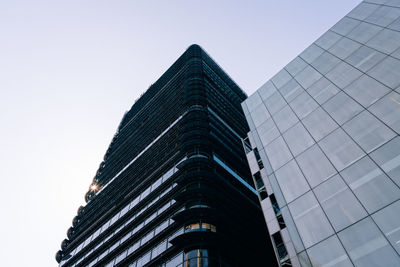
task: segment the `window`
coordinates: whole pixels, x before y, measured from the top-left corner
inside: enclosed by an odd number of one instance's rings
[[[192,250],[185,253],[185,267],[207,267],[209,266],[208,259],[209,255],[208,250],[204,249],[194,249],[196,250]]]
[[[216,232],[216,227],[213,225],[208,223],[202,222],[198,222],[200,223],[195,223],[185,226],[185,232],[200,231],[207,231]]]

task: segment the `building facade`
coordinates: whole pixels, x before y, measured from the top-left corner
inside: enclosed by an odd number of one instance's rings
[[[167,267],[188,266],[277,266],[267,230],[242,146],[241,140],[246,136],[248,129],[240,104],[247,96],[198,45],[193,45],[141,96],[124,116],[86,195],[86,205],[79,208],[65,239],[56,255],[60,267],[79,266],[162,266]]]
[[[263,211],[279,262],[283,266],[400,266],[400,74],[400,0],[372,0],[362,2],[354,9],[261,87],[242,104],[250,129],[248,137],[244,142],[248,160],[261,202]]]

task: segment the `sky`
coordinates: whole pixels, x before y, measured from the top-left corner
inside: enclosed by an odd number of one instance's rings
[[[149,0],[143,1],[129,0],[70,0],[66,1],[54,0],[1,0],[0,5],[0,204],[1,211],[0,232],[0,266],[57,266],[54,258],[79,206],[84,204],[84,196],[124,113],[145,90],[158,79],[177,58],[193,43],[199,43],[248,95],[252,93],[358,4],[361,0],[253,0],[249,1],[229,0]]]

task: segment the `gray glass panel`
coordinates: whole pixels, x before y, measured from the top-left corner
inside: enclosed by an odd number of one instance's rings
[[[304,60],[299,57],[297,57],[289,63],[285,68],[292,76],[294,76],[302,70],[307,66],[307,64]]]
[[[362,157],[364,153],[350,138],[343,130],[339,128],[323,139],[319,143],[321,148],[336,168],[336,169],[341,170]]]
[[[289,208],[300,235],[303,241],[305,247],[307,248],[333,234],[334,232],[322,210],[313,194],[310,190],[309,192],[289,204]]]
[[[291,216],[287,207],[288,206],[286,206],[281,209],[282,215],[286,225],[286,227],[290,235],[290,237],[294,245],[296,252],[299,252],[304,250],[304,246],[298,232],[293,220],[292,216]]]
[[[249,111],[249,112],[253,111],[256,107],[262,103],[261,97],[259,96],[258,92],[256,92],[254,93],[246,99],[246,103],[248,107]]]
[[[269,97],[269,98],[264,101],[267,108],[271,115],[275,113],[281,109],[286,105],[286,103],[284,99],[280,94],[278,91],[274,93]]]
[[[291,127],[300,120],[298,120],[298,119],[289,106],[286,106],[278,112],[273,116],[276,123],[278,127],[281,132],[284,132]]]
[[[361,72],[350,65],[344,62],[340,62],[336,67],[326,74],[326,77],[331,81],[337,86],[342,89],[344,88],[360,76],[363,74]]]
[[[398,133],[400,133],[400,96],[398,93],[392,92],[371,106],[369,110],[381,120]]]
[[[328,31],[320,37],[315,43],[316,44],[324,49],[328,49],[341,38],[341,36],[331,31]],[[310,62],[312,62],[311,60]]]
[[[265,148],[266,153],[270,160],[271,165],[274,170],[276,170],[287,162],[292,158],[292,156],[287,146],[282,137],[279,137],[276,139],[267,146]]]
[[[392,23],[395,20],[400,16],[400,9],[391,7],[383,6],[381,6],[381,7],[374,11],[370,16],[365,19],[365,21],[385,27]]]
[[[246,102],[246,101],[242,102],[241,104],[243,111],[246,116],[250,113],[249,112]]]
[[[379,51],[384,53],[389,54],[393,52],[400,47],[400,32],[395,31],[387,29],[384,29],[367,42],[367,45]]]
[[[400,18],[396,20],[394,22],[388,26],[388,28],[395,30],[400,31]]]
[[[377,119],[366,110],[361,113],[345,124],[343,125],[343,129],[368,153],[393,138],[396,134]]]
[[[336,235],[335,235],[308,249],[307,251],[310,257],[313,266],[317,267],[326,266],[345,267],[349,266],[353,266],[343,247],[340,243]]]
[[[275,92],[277,91],[275,87],[271,81],[269,79],[264,85],[260,87],[257,91],[260,95],[262,99],[262,100],[266,100],[269,97]]]
[[[264,104],[262,103],[256,107],[251,113],[251,116],[256,127],[260,126],[261,124],[267,120],[270,116]]]
[[[332,83],[324,77],[323,77],[315,83],[309,88],[307,90],[312,97],[320,104],[322,104],[335,95],[341,90],[338,88]]]
[[[288,163],[275,172],[275,174],[283,194],[287,202],[291,202],[293,200],[306,192],[310,189],[306,181],[299,168],[294,160],[293,160]]]
[[[370,70],[368,71],[368,75],[369,75],[393,89],[396,89],[399,85],[400,87],[400,61],[397,59],[391,57],[387,57]]]
[[[376,226],[368,216],[367,218],[346,229],[339,233],[339,237],[353,262],[356,266],[365,267],[375,267],[380,266],[384,267],[391,266],[400,266],[400,258],[382,235]]]
[[[283,86],[281,87],[280,91],[284,98],[289,102],[291,101],[298,95],[303,91],[304,91],[301,87],[296,81],[296,80],[293,79],[291,80]]]
[[[316,141],[320,140],[338,127],[338,126],[326,112],[320,107],[319,107],[303,120],[303,123],[307,129],[311,134]]]
[[[278,89],[288,82],[292,77],[290,75],[285,69],[283,69],[280,71],[271,79],[274,84]]]
[[[394,52],[391,54],[391,56],[397,59],[400,59],[400,48],[398,49]]]
[[[375,221],[380,229],[382,230],[386,237],[399,254],[400,252],[400,200],[394,203],[374,214],[372,216]]]
[[[297,157],[297,161],[311,187],[314,187],[327,179],[336,173],[336,171],[333,166],[328,160],[317,145],[314,145],[303,153]]]
[[[369,157],[364,157],[348,168],[341,172],[342,177],[344,178],[349,186],[370,214],[371,213],[400,198],[400,190],[378,167]]]
[[[297,123],[297,124],[288,130],[283,134],[283,136],[294,156],[298,155],[309,147],[314,144],[314,141],[306,130],[301,123]]]
[[[345,17],[344,17],[330,29],[342,35],[346,35],[360,23],[360,21],[351,18]]]
[[[330,48],[329,51],[330,52],[336,56],[342,59],[344,59],[347,57],[361,46],[360,44],[349,39],[345,37],[344,37],[341,39]]]
[[[379,5],[372,4],[366,3],[361,3],[350,12],[347,16],[351,17],[356,19],[363,20],[372,14],[379,6]]]
[[[337,232],[354,223],[359,220],[368,215],[362,206],[348,187],[339,175],[336,175],[330,179],[314,189],[314,191],[322,207],[327,215],[335,230]]]
[[[270,175],[269,174],[268,178],[270,182],[272,188],[275,196],[278,203],[279,207],[282,207],[286,205],[286,202],[284,198],[278,183],[274,174]]]
[[[390,88],[387,87],[366,75],[363,75],[358,79],[343,90],[347,93],[362,105],[365,107],[368,107],[390,91]]]
[[[300,253],[299,252],[298,256],[300,263],[301,267],[310,267],[312,266],[309,258],[306,252],[307,251],[304,251]]]
[[[312,66],[320,72],[320,73],[325,74],[338,64],[341,61],[338,58],[327,52],[325,52],[310,64],[312,65]]]
[[[344,93],[340,92],[329,100],[323,105],[324,108],[332,117],[339,125],[341,125],[352,118],[363,110],[363,107],[357,103]]]
[[[378,26],[369,23],[361,22],[356,28],[347,35],[347,37],[352,39],[361,43],[365,43],[378,33],[378,32],[382,30],[382,28]]]
[[[293,100],[290,104],[294,111],[301,120],[305,117],[318,107],[317,101],[316,103],[313,98],[311,98],[307,92],[304,92],[301,94]]]
[[[300,55],[300,57],[307,62],[310,63],[316,59],[319,56],[323,53],[323,49],[322,49],[314,44],[313,44],[306,48]]]
[[[385,57],[385,55],[375,50],[365,46],[362,46],[346,59],[347,62],[364,72],[366,72],[369,70],[379,62]]]
[[[269,119],[259,127],[257,129],[258,134],[263,145],[265,146],[268,144],[280,135],[280,134],[274,123],[272,119],[271,118]]]
[[[400,137],[396,137],[396,138],[392,140],[375,151],[370,154],[372,158],[395,183],[400,187]]]
[[[295,79],[300,83],[302,87],[306,89],[312,85],[314,83],[319,80],[322,76],[321,74],[316,71],[313,67],[309,66],[308,65],[305,69],[295,76]]]

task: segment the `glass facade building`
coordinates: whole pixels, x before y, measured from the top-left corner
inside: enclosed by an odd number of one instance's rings
[[[400,62],[400,0],[371,0],[362,2],[247,99],[242,104],[250,129],[244,145],[253,177],[277,257],[282,266],[400,266]]]
[[[65,239],[56,255],[59,267],[86,266],[161,266],[165,267],[264,266],[266,261],[272,266],[277,266],[272,247],[247,162],[241,141],[249,130],[240,105],[247,96],[198,45],[193,45],[141,96],[124,116],[86,195],[86,205],[79,208]]]

